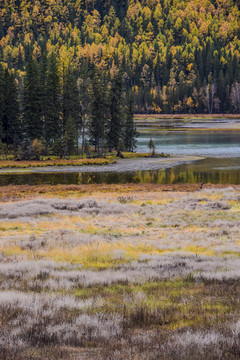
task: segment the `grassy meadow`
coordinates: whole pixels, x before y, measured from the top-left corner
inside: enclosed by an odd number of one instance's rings
[[[198,185],[173,186],[133,185],[47,186],[9,186],[0,188],[0,287],[0,360],[45,360],[110,359],[114,360],[137,359],[162,360],[197,359],[240,359],[240,353],[240,187],[222,187],[207,186],[201,192]]]

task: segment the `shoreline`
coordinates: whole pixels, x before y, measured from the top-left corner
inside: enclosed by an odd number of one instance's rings
[[[228,120],[235,119],[240,119],[240,114],[135,114],[134,117],[135,120],[140,119],[164,119],[187,120],[192,119],[201,120],[208,120],[219,119],[223,120],[224,119]]]
[[[93,172],[100,173],[109,173],[107,172],[116,173],[120,173],[138,171],[142,171],[161,170],[169,168],[174,167],[187,163],[192,162],[199,161],[204,159],[204,157],[196,156],[192,156],[172,155],[168,157],[151,157],[145,158],[123,159],[118,159],[115,163],[104,165],[93,165],[71,166],[63,166],[59,167],[55,166],[43,167],[16,168],[0,168],[0,175],[11,174],[41,173],[74,173],[78,172],[83,173],[89,173]]]
[[[203,132],[207,133],[216,132],[225,132],[240,131],[240,114],[227,117],[225,116],[221,116],[206,117],[198,115],[200,117],[183,115],[182,117],[176,116],[171,117],[167,115],[163,116],[150,115],[150,116],[137,115],[134,120],[136,125],[139,132]]]
[[[154,124],[148,124],[147,128],[146,125],[141,125],[137,124],[137,129],[139,133],[145,133],[164,132],[164,133],[169,132],[193,132],[197,133],[198,132],[203,133],[203,132],[207,133],[211,133],[218,132],[218,133],[223,132],[240,132],[240,125],[239,127],[225,128],[193,128],[189,127],[181,128],[162,128],[161,125],[157,125],[155,122]]]

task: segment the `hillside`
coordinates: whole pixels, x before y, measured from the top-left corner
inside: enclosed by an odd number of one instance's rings
[[[41,1],[12,0],[0,2],[0,58],[2,63],[15,70],[18,80],[23,77],[30,53],[39,61],[44,53],[56,52],[59,62],[59,69],[66,68],[70,62],[74,66],[76,77],[81,76],[83,69],[87,73],[95,64],[101,71],[106,70],[112,77],[118,68],[123,67],[126,89],[133,89],[135,94],[136,112],[184,113],[189,112],[206,113],[221,112],[240,112],[240,0],[185,0],[181,1],[171,0],[147,0],[143,1],[95,0],[45,0]]]

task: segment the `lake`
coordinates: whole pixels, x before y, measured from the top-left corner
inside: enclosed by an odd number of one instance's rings
[[[180,131],[169,131],[159,132],[146,130],[144,133],[142,128],[138,139],[137,152],[148,152],[148,142],[151,137],[156,146],[156,151],[160,153],[184,155],[195,155],[204,156],[203,160],[198,161],[162,170],[126,172],[116,173],[117,172],[101,173],[82,173],[76,172],[68,173],[64,172],[44,173],[0,174],[0,186],[11,184],[16,185],[27,184],[31,185],[44,184],[80,184],[105,183],[109,184],[124,183],[154,183],[163,184],[186,183],[197,183],[201,182],[217,184],[240,184],[240,131]]]
[[[139,133],[137,152],[149,152],[148,143],[151,137],[156,147],[157,152],[161,153],[187,155],[197,155],[207,157],[230,157],[240,157],[240,131],[217,132],[211,131],[213,132],[184,131],[170,131],[166,132],[153,132]]]

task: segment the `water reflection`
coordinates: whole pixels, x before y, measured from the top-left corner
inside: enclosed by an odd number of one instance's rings
[[[17,185],[26,184],[30,185],[49,184],[53,185],[62,184],[100,184],[104,183],[108,184],[141,183],[167,184],[184,183],[199,183],[201,182],[217,184],[240,184],[240,158],[228,158],[222,159],[212,158],[208,158],[197,162],[163,170],[146,171],[142,171],[122,173],[40,173],[18,174],[4,174],[0,175],[0,186],[12,184],[13,185]]]

